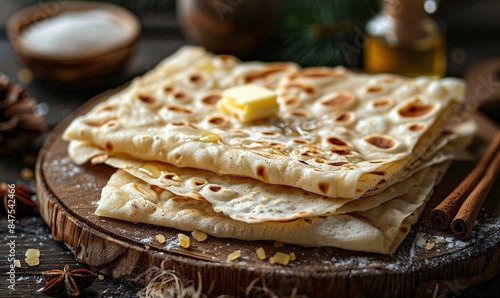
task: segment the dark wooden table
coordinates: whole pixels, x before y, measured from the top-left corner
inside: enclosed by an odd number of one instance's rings
[[[9,254],[8,222],[6,216],[2,214],[0,220],[0,231],[2,242],[0,246],[0,255],[2,259],[0,266],[0,297],[25,297],[42,296],[38,291],[46,284],[41,275],[42,271],[52,269],[61,269],[65,264],[69,264],[71,268],[88,268],[85,264],[76,262],[71,252],[63,245],[54,241],[50,231],[35,211],[32,213],[16,214],[16,245],[15,252],[16,258],[21,260],[22,268],[16,268],[15,291],[8,291],[9,268],[6,259]],[[171,16],[163,19],[152,17],[153,25],[149,25],[142,35],[136,52],[124,73],[109,86],[90,92],[79,93],[65,92],[57,90],[36,80],[27,86],[29,92],[48,107],[46,119],[50,131],[61,121],[72,113],[76,108],[101,91],[120,85],[135,76],[143,73],[153,67],[163,58],[174,52],[180,46],[187,43],[182,37],[175,23],[175,17]],[[24,168],[34,169],[29,157],[35,155],[44,139],[43,137],[28,153],[0,156],[0,181],[34,186],[34,181],[22,180],[20,172]],[[138,290],[128,284],[126,280],[115,280],[104,276],[103,280],[96,279],[94,285],[84,293],[84,297],[134,297]],[[23,66],[17,60],[3,32],[0,35],[0,71],[5,73],[12,78],[16,78],[19,71]],[[500,290],[500,276],[489,281],[469,289],[455,292],[452,296],[469,297],[495,297]],[[29,248],[36,248],[41,251],[40,266],[30,267],[24,262],[24,253]]]

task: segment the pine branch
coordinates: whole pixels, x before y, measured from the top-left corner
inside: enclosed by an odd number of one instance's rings
[[[379,9],[379,0],[311,0],[307,1],[299,0],[288,0],[283,2],[281,17],[277,29],[278,34],[283,43],[279,59],[296,61],[304,66],[323,65],[336,65],[341,64],[360,67],[361,56],[346,58],[341,48],[342,43],[354,44],[357,32],[363,31],[365,22],[376,14]]]

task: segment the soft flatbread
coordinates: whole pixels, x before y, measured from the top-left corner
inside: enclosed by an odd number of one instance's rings
[[[130,87],[97,106],[89,113],[74,120],[64,134],[65,140],[87,142],[113,156],[168,163],[176,166],[207,170],[218,174],[250,177],[267,183],[297,187],[326,197],[353,199],[383,191],[397,181],[434,143],[463,98],[463,83],[456,79],[433,80],[428,78],[409,79],[388,74],[372,75],[355,73],[340,67],[299,69],[294,63],[242,63],[232,56],[216,56],[199,48],[185,47],[165,60],[156,69],[133,82]],[[276,117],[244,124],[218,110],[215,104],[225,88],[248,83],[259,84],[276,91],[281,110]],[[75,162],[85,162],[84,158],[74,158]]]
[[[252,224],[234,220],[214,211],[211,204],[207,201],[177,196],[169,191],[154,187],[122,170],[117,170],[103,189],[96,213],[98,215],[124,220],[174,228],[185,231],[198,230],[219,238],[230,238],[253,241],[258,240],[269,240],[305,246],[332,246],[350,250],[372,252],[385,254],[392,253],[397,247],[418,217],[418,212],[426,202],[442,170],[435,167],[429,169],[423,181],[414,187],[406,194],[366,211],[355,212],[351,214],[334,215],[299,219],[287,222],[264,222]]]

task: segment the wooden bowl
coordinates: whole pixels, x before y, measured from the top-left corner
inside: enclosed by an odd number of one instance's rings
[[[60,88],[73,90],[97,88],[109,83],[112,78],[125,67],[127,62],[133,51],[140,33],[140,24],[138,20],[132,13],[121,7],[107,3],[85,2],[62,2],[56,1],[31,6],[17,12],[10,18],[7,24],[7,33],[12,46],[21,61],[32,71],[35,76]],[[89,10],[100,10],[108,12],[117,23],[123,27],[126,37],[120,42],[103,49],[91,49],[85,52],[67,56],[62,56],[54,54],[43,54],[27,48],[21,39],[24,30],[38,22],[68,12],[80,12]]]

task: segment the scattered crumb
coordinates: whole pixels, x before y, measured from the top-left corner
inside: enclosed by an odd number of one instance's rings
[[[28,258],[36,258],[34,257],[39,258],[40,256],[40,250],[38,249],[29,249],[25,252],[25,256]]]
[[[14,266],[18,268],[22,267],[21,266],[21,263],[19,259],[15,259],[14,262]]]
[[[38,266],[40,263],[40,261],[38,257],[28,257],[24,259],[26,260],[25,261],[28,265],[28,266],[32,267],[33,266]]]
[[[294,252],[290,252],[289,255],[289,260],[291,261],[295,261],[296,260],[296,256]]]
[[[166,239],[164,235],[160,234],[159,234],[155,236],[156,241],[161,244],[165,243]]]
[[[434,248],[434,244],[429,242],[427,244],[426,242],[425,248],[428,250],[430,250]]]
[[[257,256],[260,260],[264,260],[266,259],[266,255],[265,251],[263,247],[259,247],[256,251]]]
[[[229,261],[233,261],[237,259],[241,256],[241,253],[239,251],[236,251],[232,252],[232,253],[228,255],[227,260]]]
[[[101,281],[105,279],[103,275],[101,274],[99,274],[98,277],[99,281],[100,279]]]
[[[272,257],[270,257],[270,261],[272,264],[277,263],[283,265],[288,265],[288,264],[290,260],[290,256],[291,255],[280,252],[278,252]]]
[[[190,244],[190,238],[187,236],[181,233],[179,233],[178,236],[179,245],[184,248],[189,248]]]
[[[279,247],[283,247],[284,245],[284,243],[282,242],[277,241],[275,242],[274,243],[274,247],[279,248]]]
[[[427,241],[425,236],[423,235],[419,235],[417,238],[416,242],[416,246],[419,247],[424,247],[426,243],[426,241]]]
[[[194,239],[199,242],[202,242],[206,240],[208,236],[207,235],[206,233],[196,230],[194,230],[191,234]]]
[[[149,245],[145,245],[145,249],[148,250],[150,249],[150,246]]]

